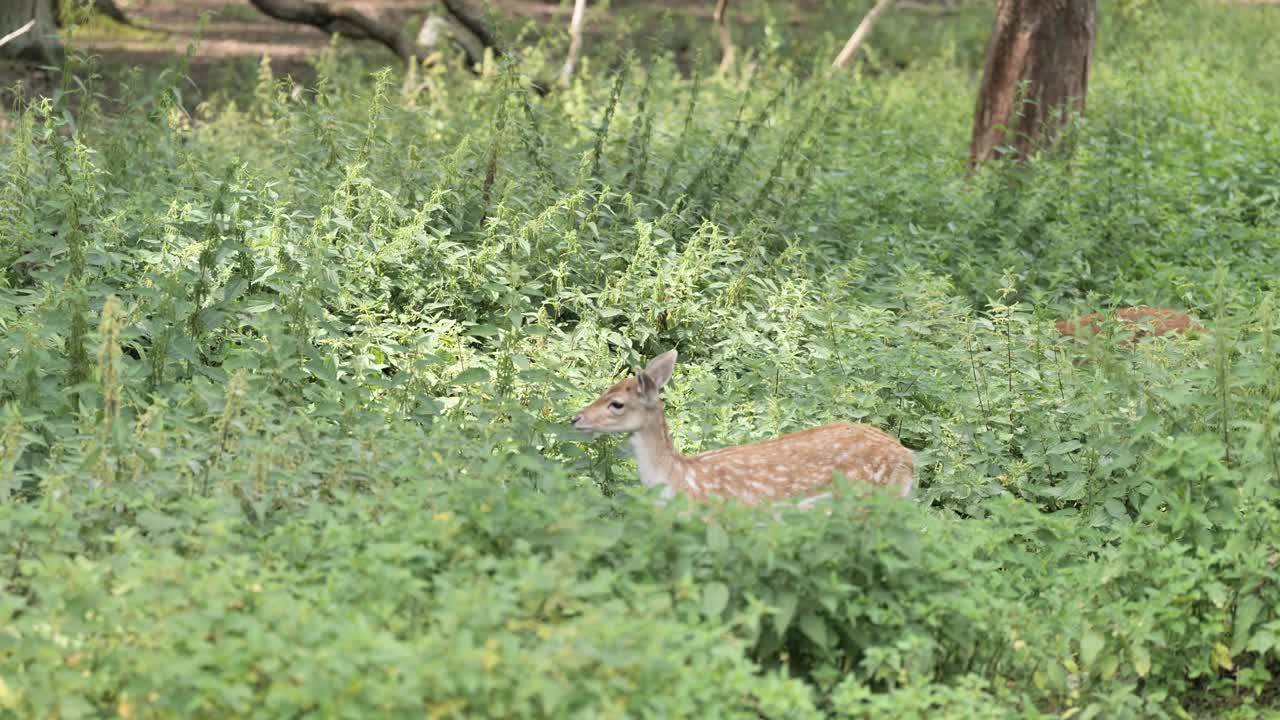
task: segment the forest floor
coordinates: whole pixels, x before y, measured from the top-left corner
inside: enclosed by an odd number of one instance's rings
[[[309,58],[329,42],[326,34],[309,26],[279,22],[259,12],[246,0],[116,0],[135,25],[127,27],[102,18],[76,29],[68,44],[92,56],[98,69],[124,69],[135,66],[156,73],[186,53],[193,40],[199,37],[186,72],[194,102],[215,89],[252,81],[261,58],[268,55],[278,76],[288,75],[305,84],[315,77]],[[711,19],[714,0],[666,0],[658,4],[646,0],[613,0],[603,12],[590,5],[583,30],[588,39],[623,32],[657,31],[660,16],[669,11],[676,22],[675,37],[667,38],[669,46],[682,56],[698,41],[713,45]],[[571,1],[487,0],[490,16],[511,31],[530,23],[553,32],[564,32],[572,6]],[[414,33],[434,4],[425,0],[351,0],[351,7]],[[0,62],[0,88],[12,88],[21,82],[26,96],[49,93],[58,85],[53,74],[21,65]],[[776,5],[774,15],[796,30],[809,26],[825,27],[822,0],[798,0]],[[732,10],[731,21],[737,30],[760,24],[761,17],[748,6]],[[353,43],[373,62],[388,52],[373,42]],[[931,3],[953,4],[955,0],[917,0],[909,5],[914,12]],[[1275,4],[1280,0],[1230,0],[1242,4]],[[6,105],[13,101],[12,92],[0,92]],[[856,13],[849,14],[850,30],[856,23]],[[107,73],[108,86],[115,80],[114,73]]]
[[[330,41],[325,33],[310,26],[280,22],[261,13],[246,0],[116,0],[134,25],[128,27],[103,18],[76,29],[68,44],[94,57],[98,68],[124,69],[135,66],[156,73],[186,53],[193,40],[197,39],[187,71],[196,101],[208,92],[241,81],[251,82],[262,56],[268,56],[277,75],[288,75],[305,84],[315,76],[309,59]],[[675,0],[656,4],[639,0],[614,0],[606,12],[588,11],[583,33],[604,36],[616,31],[621,17],[631,30],[656,25],[659,17],[668,10],[690,35],[689,28],[705,22],[708,41],[712,38],[711,15],[714,3],[707,0]],[[490,0],[490,17],[511,30],[532,23],[552,30],[566,27],[573,3],[529,0]],[[402,27],[406,33],[415,32],[434,4],[418,0],[354,0],[348,4],[366,14]],[[9,88],[22,81],[27,96],[52,90],[57,84],[51,73],[0,62],[0,87]],[[822,5],[818,0],[800,0],[779,10],[789,25],[800,25]],[[389,53],[374,42],[353,43],[373,61]],[[731,18],[739,26],[750,26],[760,20],[745,8]],[[677,51],[687,51],[690,43],[676,38]]]

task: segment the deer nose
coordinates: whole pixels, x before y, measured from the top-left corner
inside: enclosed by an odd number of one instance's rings
[[[571,419],[571,424],[576,427],[579,422],[582,418],[582,414],[577,414]]]

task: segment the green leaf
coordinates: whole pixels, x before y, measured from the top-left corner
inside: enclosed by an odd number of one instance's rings
[[[1083,446],[1079,441],[1073,440],[1061,442],[1053,446],[1046,451],[1046,455],[1063,455],[1071,452]]]
[[[1126,520],[1130,518],[1123,502],[1113,498],[1104,501],[1104,508],[1112,518]]]
[[[559,377],[548,371],[540,368],[531,368],[526,370],[521,370],[517,372],[517,377],[526,382],[537,384],[563,384],[563,382]]]
[[[1099,665],[1099,673],[1102,678],[1109,681],[1114,678],[1119,669],[1121,658],[1117,655],[1112,653],[1108,653],[1102,656]]]
[[[1130,431],[1130,437],[1137,438],[1149,434],[1160,428],[1165,419],[1156,413],[1147,413],[1134,424]]]
[[[1213,648],[1211,654],[1211,658],[1213,665],[1227,671],[1234,669],[1234,665],[1231,650],[1221,643],[1216,643]]]
[[[717,523],[707,524],[706,539],[708,547],[713,553],[721,553],[727,550],[730,544],[729,537],[722,527]]]
[[[1088,666],[1093,664],[1099,654],[1102,650],[1105,644],[1105,639],[1099,632],[1092,630],[1088,630],[1084,634],[1081,640],[1081,659],[1084,665]]]
[[[774,622],[777,631],[780,635],[785,633],[794,618],[798,604],[798,597],[795,593],[789,592],[784,592],[776,598],[777,611]]]
[[[1225,585],[1217,581],[1213,581],[1205,585],[1205,592],[1216,608],[1224,608],[1228,599],[1228,590]]]
[[[1061,487],[1057,489],[1058,496],[1063,500],[1069,501],[1083,499],[1086,487],[1085,479],[1078,474],[1070,477]]]
[[[471,327],[466,333],[471,336],[486,337],[496,336],[500,331],[498,327],[488,324],[482,324]]]
[[[1231,656],[1238,655],[1244,648],[1249,638],[1249,634],[1262,609],[1262,602],[1256,595],[1248,595],[1238,602],[1236,611],[1230,651]]]
[[[1246,647],[1248,651],[1262,655],[1272,651],[1276,647],[1280,644],[1276,635],[1266,630],[1259,630],[1249,641]]]
[[[149,532],[154,533],[166,531],[178,526],[179,523],[166,514],[144,509],[139,512],[136,519],[139,526]]]
[[[818,614],[811,612],[806,612],[800,618],[798,622],[798,627],[805,636],[815,644],[823,648],[827,647],[829,640],[828,628],[825,621]]]
[[[730,595],[728,587],[720,582],[711,582],[704,585],[702,589],[703,613],[710,618],[718,618],[727,607]]]
[[[454,384],[462,385],[473,384],[485,381],[491,377],[488,369],[477,367],[466,369],[454,378]]]
[[[1151,670],[1151,657],[1145,645],[1141,644],[1133,644],[1130,649],[1130,655],[1133,662],[1135,671],[1140,678],[1145,678]]]

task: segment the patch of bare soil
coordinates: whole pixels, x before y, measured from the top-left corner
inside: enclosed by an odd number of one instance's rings
[[[307,61],[328,43],[328,35],[312,27],[278,21],[261,13],[246,0],[117,0],[117,4],[137,27],[127,28],[104,22],[77,29],[71,40],[72,47],[93,57],[98,67],[116,70],[136,66],[151,74],[173,64],[199,35],[187,72],[192,84],[183,86],[193,103],[214,88],[231,80],[251,78],[252,66],[267,54],[277,75],[290,75],[300,82],[309,83],[314,79],[314,71]],[[555,26],[567,24],[572,2],[525,0],[495,0],[492,12],[505,18]],[[348,5],[371,16],[409,30],[437,4],[432,0],[349,0]],[[0,62],[0,86],[11,87],[20,82],[27,97],[52,92],[59,83],[56,74],[26,65]],[[678,0],[661,3],[665,9],[709,20],[713,0]],[[352,44],[372,61],[396,62],[391,52],[369,41]],[[652,11],[654,4],[645,0],[615,0],[610,7],[610,15],[641,9]],[[105,92],[110,97],[116,73],[107,72]],[[6,105],[14,98],[5,92]],[[804,5],[818,0],[800,0]]]
[[[251,76],[254,64],[267,54],[277,75],[290,75],[302,83],[314,80],[314,71],[307,60],[329,43],[328,35],[310,26],[280,22],[261,13],[246,0],[116,0],[135,27],[121,27],[105,21],[77,29],[70,39],[72,48],[93,57],[96,67],[115,70],[138,66],[146,73],[158,73],[185,53],[198,36],[187,72],[192,83],[183,86],[193,102],[198,102],[206,92],[231,79]],[[350,0],[349,7],[400,27],[430,11],[435,4],[430,0]],[[0,87],[11,88],[20,82],[24,96],[52,93],[60,82],[55,73],[25,64],[0,62]],[[495,11],[540,22],[554,22],[559,15],[568,16],[569,5],[528,0],[502,0]],[[370,41],[352,44],[372,61],[397,62],[388,50]],[[104,90],[109,96],[118,73],[108,71]],[[12,104],[13,93],[3,93],[5,104]]]

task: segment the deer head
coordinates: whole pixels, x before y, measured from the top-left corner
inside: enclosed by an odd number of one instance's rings
[[[677,356],[676,350],[670,350],[652,360],[643,370],[609,388],[596,400],[573,417],[572,424],[576,429],[600,433],[638,433],[655,415],[662,416],[662,406],[658,391],[671,379]]]

